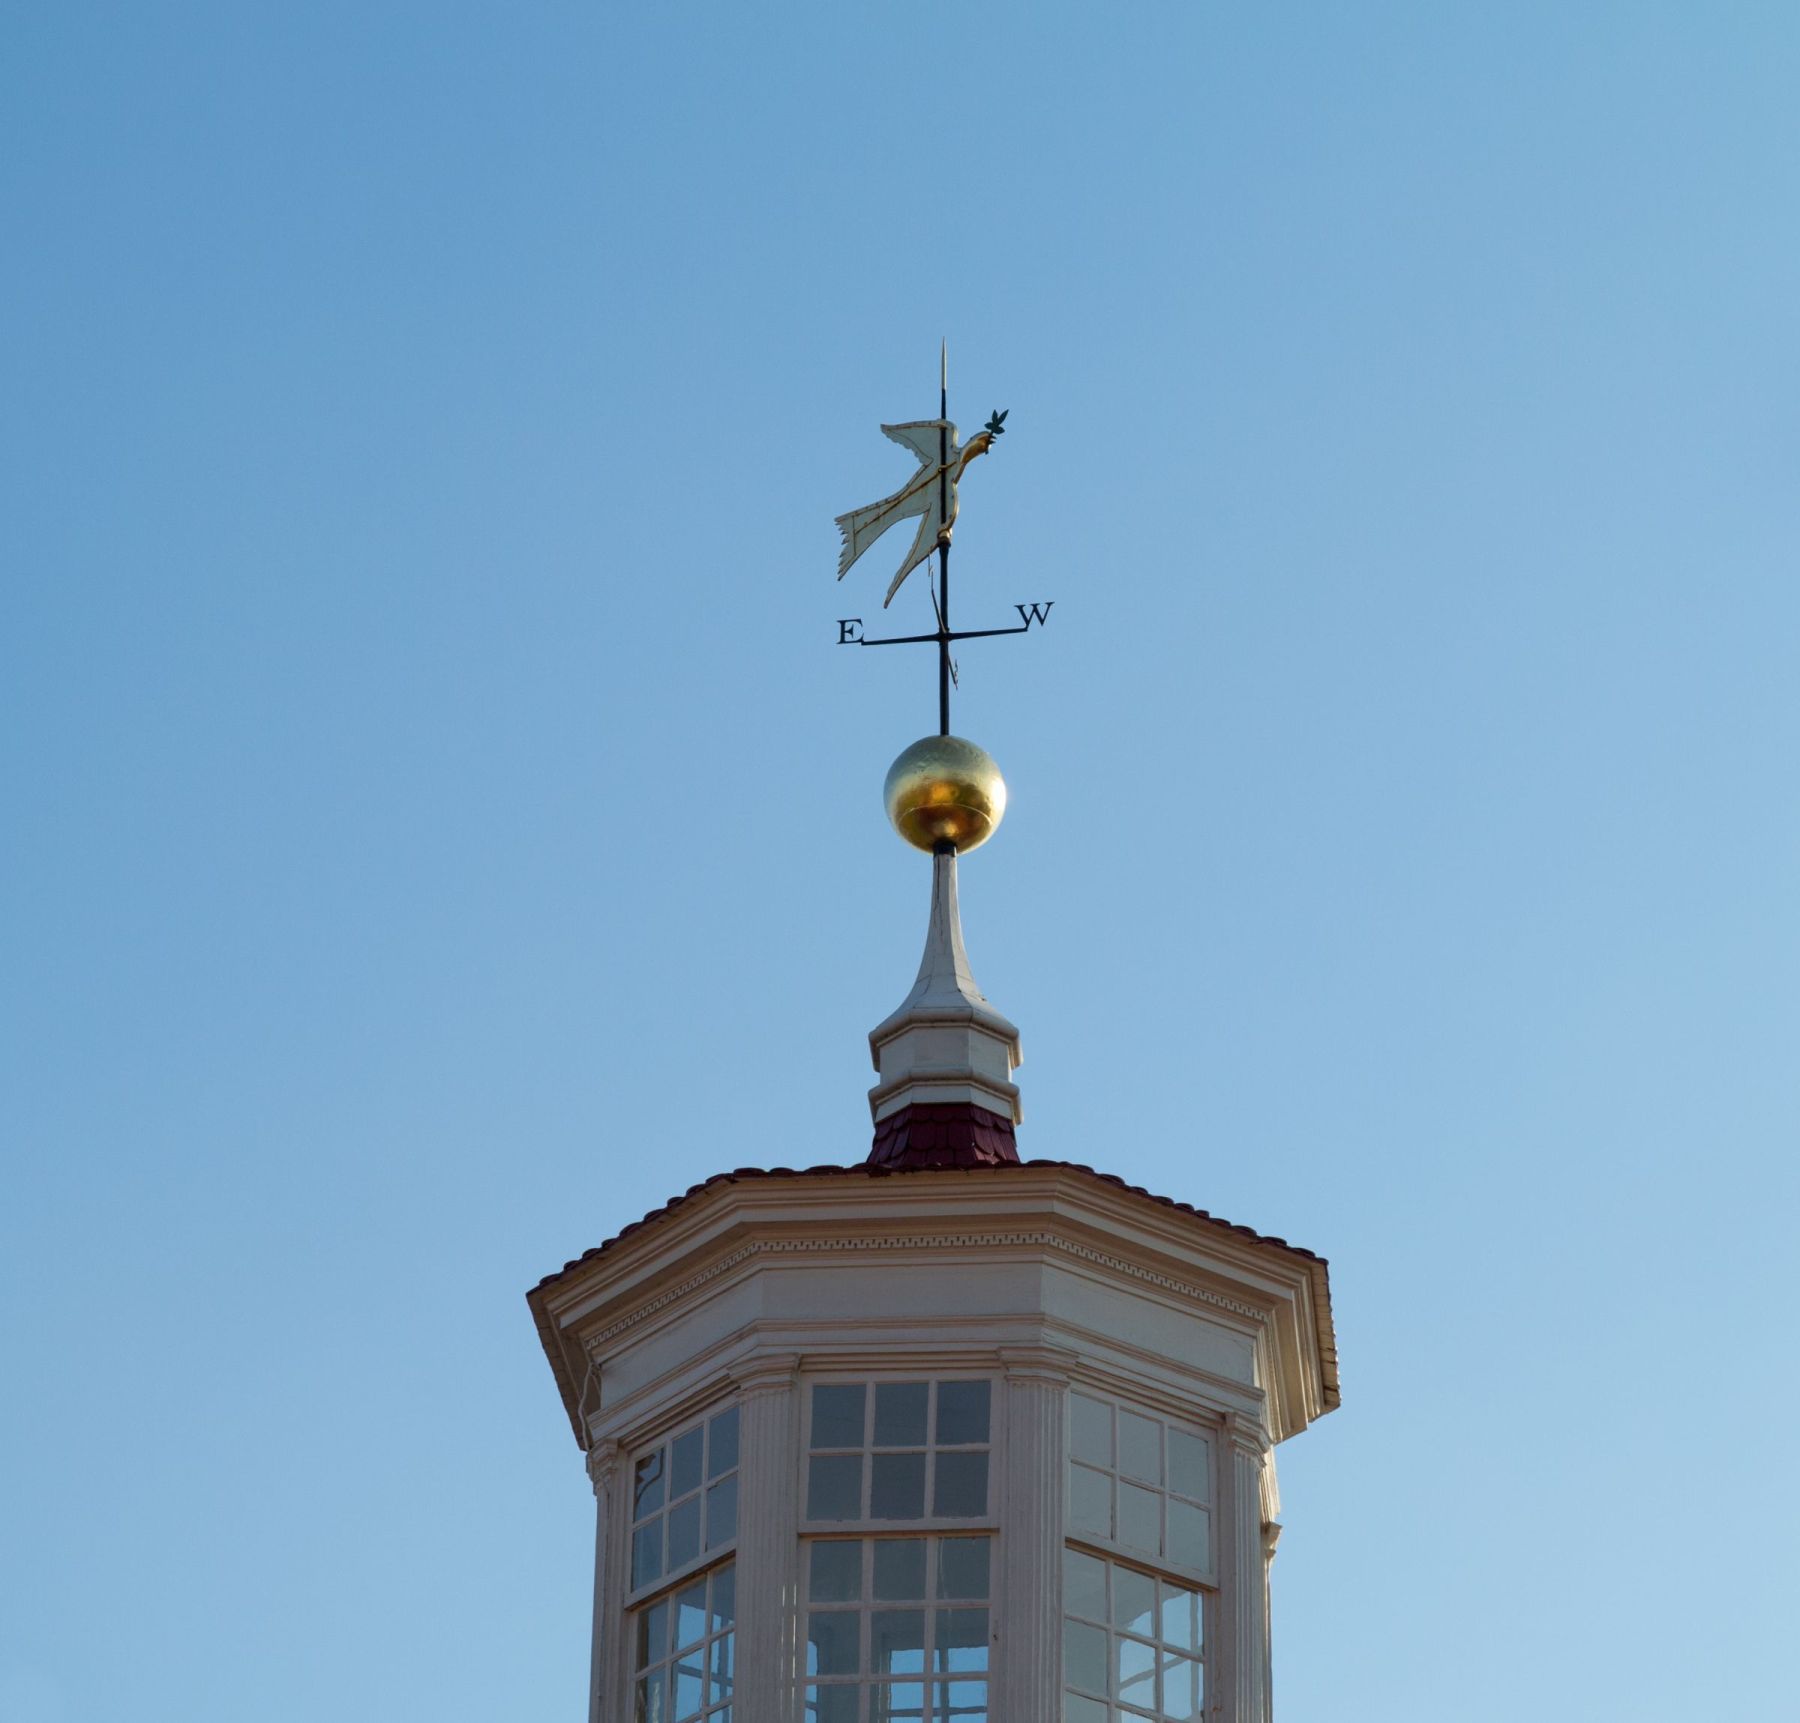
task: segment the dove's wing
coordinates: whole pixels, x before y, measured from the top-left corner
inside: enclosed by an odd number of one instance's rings
[[[940,460],[940,433],[947,432],[947,447],[953,457],[957,449],[956,426],[950,421],[934,420],[881,426],[883,433],[915,454],[921,463],[936,467]]]
[[[842,540],[838,574],[840,580],[858,557],[898,521],[913,515],[930,515],[936,503],[935,475],[918,475],[903,489],[879,501],[836,517]]]
[[[911,571],[929,558],[937,543],[938,533],[938,521],[934,509],[924,514],[914,540],[892,581],[883,600],[883,609],[887,608],[903,582]]]

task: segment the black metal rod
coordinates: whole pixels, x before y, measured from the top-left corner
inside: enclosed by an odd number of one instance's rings
[[[877,646],[890,644],[935,643],[946,640],[951,642],[1029,632],[1029,625],[968,631],[924,634],[904,637],[860,638],[851,643],[866,646]]]
[[[940,735],[950,735],[950,694],[951,678],[948,570],[950,547],[948,540],[948,477],[949,455],[947,409],[947,341],[941,350],[940,392],[940,518],[944,535],[939,542],[939,606],[938,610]]]

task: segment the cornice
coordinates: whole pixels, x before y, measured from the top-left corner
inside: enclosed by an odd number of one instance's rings
[[[739,1244],[714,1261],[602,1327],[581,1336],[588,1357],[598,1364],[612,1341],[727,1274],[746,1261],[759,1256],[799,1256],[959,1248],[1048,1248],[1187,1299],[1261,1324],[1268,1317],[1268,1309],[1217,1292],[1194,1281],[1158,1270],[1077,1240],[1045,1227],[1008,1230],[856,1233],[753,1239]]]
[[[603,1498],[615,1475],[622,1456],[621,1446],[618,1442],[610,1439],[596,1443],[588,1449],[585,1458],[586,1467],[596,1498]]]

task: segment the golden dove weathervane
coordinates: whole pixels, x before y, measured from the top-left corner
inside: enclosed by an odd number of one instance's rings
[[[1006,790],[998,769],[984,750],[950,733],[950,694],[957,672],[949,650],[954,641],[1027,632],[1046,623],[1054,601],[1015,605],[1022,623],[1012,627],[957,631],[951,628],[948,572],[953,529],[958,513],[957,484],[972,461],[988,451],[1003,433],[1007,411],[995,410],[980,433],[959,446],[956,426],[947,417],[947,342],[940,354],[940,413],[938,419],[881,426],[885,435],[913,452],[920,464],[909,482],[891,495],[836,518],[842,541],[838,572],[839,580],[871,545],[897,523],[919,516],[919,527],[883,599],[885,609],[912,570],[939,553],[932,598],[937,626],[933,633],[873,639],[864,636],[861,617],[839,619],[838,643],[868,646],[933,642],[938,648],[939,731],[907,748],[889,770],[885,793],[890,818],[907,842],[938,854],[971,850],[992,834],[1004,813]]]

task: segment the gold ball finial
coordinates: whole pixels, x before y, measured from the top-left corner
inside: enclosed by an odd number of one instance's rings
[[[927,853],[946,841],[964,854],[986,841],[1002,822],[1007,798],[1006,785],[994,760],[977,745],[955,736],[932,735],[916,742],[901,753],[889,769],[883,790],[888,817],[904,840]]]

